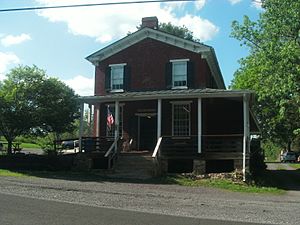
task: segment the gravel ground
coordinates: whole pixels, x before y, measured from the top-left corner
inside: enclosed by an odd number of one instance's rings
[[[253,222],[265,224],[299,224],[300,206],[300,199],[293,194],[277,195],[253,194],[236,193],[212,188],[200,187],[186,187],[175,185],[166,185],[134,183],[99,181],[95,182],[89,181],[70,181],[57,179],[41,178],[32,178],[24,177],[20,178],[6,177],[0,177],[0,192],[10,194],[50,200],[68,202],[79,204],[112,208],[117,208],[136,211],[204,218],[237,221]]]

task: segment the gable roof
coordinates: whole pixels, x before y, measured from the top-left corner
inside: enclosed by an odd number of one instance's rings
[[[184,39],[162,31],[145,27],[125,37],[90,55],[86,59],[96,66],[99,62],[139,42],[147,38],[150,38],[167,44],[187,50],[196,53],[201,54],[202,58],[206,59],[209,67],[218,87],[219,88],[226,89],[225,85],[220,69],[215,53],[214,49],[210,46],[206,45],[196,42]]]

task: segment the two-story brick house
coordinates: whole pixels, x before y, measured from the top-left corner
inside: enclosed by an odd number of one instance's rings
[[[157,29],[158,21],[156,17],[149,18],[143,18],[141,29],[88,56],[87,60],[95,66],[95,95],[82,97],[80,102],[94,106],[94,132],[95,148],[105,153],[106,158],[115,150],[103,142],[113,139],[125,141],[126,150],[143,151],[147,150],[152,154],[162,171],[188,171],[205,172],[224,171],[246,168],[249,153],[250,133],[259,131],[250,110],[250,106],[254,92],[226,90],[225,86],[215,53],[213,48],[204,44],[183,39]],[[109,111],[113,115],[114,121],[111,127],[107,125],[107,115]],[[82,150],[86,146],[83,141],[81,145]],[[119,143],[119,152],[122,147]]]

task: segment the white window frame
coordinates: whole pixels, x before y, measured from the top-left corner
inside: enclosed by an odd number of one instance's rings
[[[173,59],[175,60],[170,60],[171,64],[172,62],[172,89],[187,89],[188,85],[187,86],[188,67],[187,62],[190,60],[188,59]],[[185,63],[185,65],[186,69],[185,74],[175,74],[175,68],[176,64],[183,64],[181,63]],[[176,76],[177,77],[179,76],[185,76],[185,80],[176,80]],[[185,82],[185,85],[175,85],[175,82]]]
[[[191,105],[192,101],[179,101],[177,102],[171,102],[172,106],[172,136],[177,137],[186,137],[191,135]],[[186,106],[188,111],[188,120],[186,125],[188,126],[188,133],[184,134],[179,133],[181,132],[175,134],[175,107],[179,107],[177,106]]]
[[[122,137],[123,135],[123,114],[124,104],[119,104],[119,136]],[[106,137],[109,138],[114,138],[115,136],[115,124],[113,124],[111,129],[110,131],[106,125]],[[115,104],[106,104],[106,110],[109,105],[110,109],[110,110],[114,118],[114,122],[115,120]],[[106,119],[107,117],[107,109],[106,111]]]
[[[124,67],[128,64],[124,63],[119,63],[121,64],[110,64],[109,66],[111,70],[110,75],[110,82],[111,80],[110,84],[111,92],[123,92],[124,90]],[[118,79],[114,79],[114,76],[113,71],[118,68],[122,68],[122,75],[121,75],[122,77],[117,80],[122,80],[122,83],[120,84],[114,84],[114,80],[115,81]],[[120,88],[114,88],[114,85],[122,85],[122,88],[118,87]]]

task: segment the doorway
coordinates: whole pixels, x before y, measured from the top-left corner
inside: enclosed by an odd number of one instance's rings
[[[138,115],[138,149],[141,150],[148,150],[153,151],[155,147],[157,139],[157,116],[152,114],[146,114],[142,115]]]

